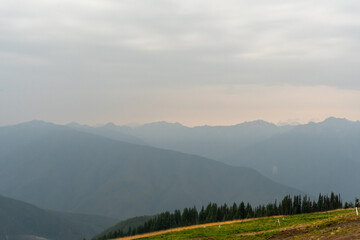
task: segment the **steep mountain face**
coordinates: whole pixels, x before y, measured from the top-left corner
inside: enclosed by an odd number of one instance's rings
[[[0,239],[8,240],[22,239],[26,240],[37,239],[45,239],[60,240],[64,239],[71,240],[76,240],[86,238],[88,239],[98,233],[105,228],[114,224],[117,220],[105,217],[55,212],[44,210],[24,202],[0,196]]]
[[[238,201],[249,201],[254,204],[264,203],[281,198],[286,195],[300,192],[276,183],[264,177],[254,170],[240,167],[232,167],[215,161],[192,155],[116,141],[95,135],[77,131],[71,128],[38,122],[33,122],[10,127],[0,128],[0,142],[7,144],[6,151],[0,151],[0,194],[23,200],[44,208],[74,212],[91,213],[117,217],[122,219],[140,215],[150,215],[158,212],[197,205],[205,205],[211,201],[221,203]]]
[[[344,200],[353,200],[355,196],[359,196],[360,192],[357,185],[360,181],[360,174],[358,173],[360,169],[360,122],[353,122],[343,119],[330,118],[320,123],[311,123],[299,126],[288,132],[271,138],[255,144],[238,152],[227,160],[234,165],[248,166],[258,170],[265,175],[274,180],[286,183],[292,186],[315,195],[322,191],[323,193],[332,191],[341,193]]]

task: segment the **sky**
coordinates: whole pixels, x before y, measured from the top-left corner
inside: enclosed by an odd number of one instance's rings
[[[92,125],[110,122],[117,124],[144,123],[158,121],[179,122],[187,126],[210,125],[228,125],[260,119],[275,123],[305,123],[311,121],[321,121],[329,116],[342,117],[352,120],[360,120],[360,2],[356,0],[216,0],[45,0],[1,0],[0,9],[0,126],[9,125],[36,119],[62,124],[74,121]]]

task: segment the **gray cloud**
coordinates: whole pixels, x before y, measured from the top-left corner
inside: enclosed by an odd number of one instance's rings
[[[252,83],[257,84],[310,84],[333,85],[340,87],[358,87],[356,66],[358,65],[360,14],[352,6],[358,7],[359,3],[352,1],[341,2],[337,1],[172,1],[149,0],[145,1],[37,1],[5,1],[1,9],[1,43],[2,71],[7,71],[9,77],[19,78],[16,68],[20,66],[39,73],[39,79],[50,79],[55,75],[65,81],[73,81],[80,78],[84,79],[101,78],[108,81],[138,82],[140,86],[147,83],[177,85],[180,81],[184,84]],[[333,68],[338,68],[334,75]]]
[[[360,63],[360,3],[356,1],[311,0],[293,1],[277,0],[273,1],[257,0],[238,1],[234,0],[217,1],[213,0],[182,1],[168,0],[107,0],[47,1],[3,0],[0,6],[0,81],[3,91],[32,98],[31,93],[47,93],[63,91],[93,92],[96,90],[105,93],[109,90],[116,90],[120,93],[126,92],[138,93],[137,89],[151,91],[158,88],[172,88],[198,86],[241,85],[282,85],[309,86],[323,85],[346,89],[360,89],[360,84],[358,67]]]

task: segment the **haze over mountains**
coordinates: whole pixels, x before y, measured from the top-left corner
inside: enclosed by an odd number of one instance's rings
[[[236,166],[244,166],[251,167],[277,182],[285,183],[315,196],[320,192],[329,192],[333,191],[341,193],[345,200],[352,200],[358,192],[353,192],[359,179],[357,172],[360,162],[360,123],[343,119],[329,118],[319,123],[311,123],[295,126],[279,126],[263,121],[248,122],[232,126],[205,126],[190,128],[177,123],[158,122],[144,125],[136,128],[132,128],[110,124],[99,127],[82,127],[82,131],[90,131],[96,134],[116,139],[123,139],[127,136],[131,136],[139,143],[145,143],[149,145],[203,156]],[[118,134],[108,135],[110,129]]]
[[[194,154],[221,161],[223,161],[224,156],[229,156],[239,150],[239,148],[243,148],[257,142],[287,131],[291,129],[291,126],[285,126],[279,127],[271,123],[259,120],[260,121],[247,122],[232,126],[202,126],[190,128],[177,123],[158,122],[146,124],[135,128],[131,128],[126,126],[117,126],[112,123],[109,123],[103,126],[93,127],[73,123],[68,125],[69,126],[79,130],[111,138],[117,140],[125,141],[140,144],[144,144],[156,147]]]
[[[358,186],[360,179],[359,168],[360,170],[360,122],[353,122],[343,119],[330,118],[320,123],[311,123],[295,127],[290,131],[259,142],[248,147],[240,150],[225,161],[232,164],[251,167],[259,171],[265,175],[278,182],[285,182],[289,185],[310,193],[314,195],[332,191],[341,193],[344,200],[351,201],[360,194]]]
[[[0,197],[3,207],[2,216],[13,215],[15,221],[9,222],[4,218],[0,234],[9,233],[14,240],[35,238],[37,236],[55,240],[59,236],[63,236],[67,239],[79,238],[79,228],[87,236],[93,235],[109,226],[113,220],[108,218],[67,214],[42,209],[110,216],[122,219],[131,217],[156,214],[162,211],[209,204],[209,202],[226,203],[249,201],[254,204],[271,202],[288,194],[308,193],[313,196],[333,191],[342,195],[344,201],[351,201],[360,193],[358,189],[360,162],[360,123],[336,118],[329,118],[322,122],[293,126],[279,126],[263,121],[248,122],[232,126],[206,126],[190,128],[177,123],[156,122],[133,128],[111,124],[95,127],[91,127],[73,123],[65,126],[39,121],[35,121],[0,128],[0,194],[36,205],[37,207],[11,199]],[[32,227],[32,222],[47,222],[42,228]],[[23,228],[15,228],[19,224]]]
[[[228,203],[244,201],[249,201],[254,204],[265,203],[279,199],[288,194],[299,194],[299,191],[274,182],[249,168],[235,167],[202,157],[114,140],[93,134],[75,130],[69,127],[56,125],[39,121],[35,121],[17,125],[0,128],[0,165],[0,194],[31,203],[44,208],[65,211],[97,214],[117,217],[123,219],[140,215],[148,215],[167,210],[208,204],[209,202]]]

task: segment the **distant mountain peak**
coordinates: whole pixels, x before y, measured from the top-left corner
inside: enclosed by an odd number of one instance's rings
[[[73,121],[67,124],[66,125],[66,126],[73,127],[80,127],[87,126],[74,121]]]
[[[55,126],[56,124],[49,122],[48,122],[41,120],[34,120],[30,121],[18,124],[20,126],[30,126],[34,127],[51,126]]]
[[[280,127],[285,126],[293,126],[291,127],[295,126],[304,125],[297,120],[290,120],[292,119],[285,121],[279,121],[276,125]]]
[[[241,124],[238,125],[251,126],[259,127],[270,126],[276,126],[275,124],[262,120],[256,120],[252,121],[247,121]]]
[[[349,122],[351,121],[345,118],[339,118],[331,116],[331,117],[326,118],[323,122]]]
[[[41,120],[35,119],[27,122],[24,123],[33,124],[52,124],[52,123]]]
[[[317,124],[323,125],[329,127],[344,126],[352,123],[355,123],[345,118],[338,118],[334,117],[330,117],[321,122]]]
[[[156,121],[158,122],[147,123],[141,126],[144,127],[148,126],[165,127],[184,127],[183,125],[178,122],[172,123],[171,123],[164,121]]]
[[[108,123],[103,126],[105,127],[118,127],[112,122],[108,122]]]

